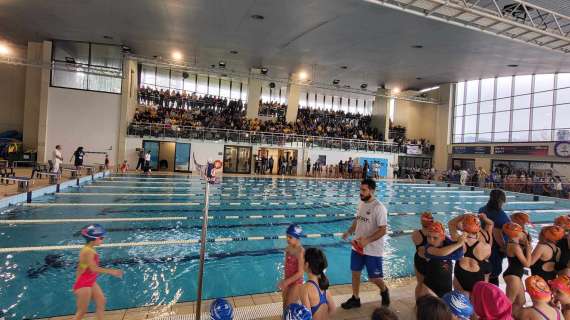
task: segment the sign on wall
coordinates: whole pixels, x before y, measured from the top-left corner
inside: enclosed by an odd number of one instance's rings
[[[422,153],[421,147],[418,145],[407,145],[406,148],[406,153],[412,155],[421,155]]]
[[[489,146],[456,146],[452,147],[452,153],[455,154],[490,154],[491,152],[491,147]]]
[[[522,155],[543,156],[548,156],[548,146],[494,146],[494,154]]]

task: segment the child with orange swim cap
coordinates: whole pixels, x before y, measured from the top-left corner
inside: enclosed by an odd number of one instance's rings
[[[562,314],[560,310],[550,304],[552,297],[552,293],[549,286],[545,280],[539,276],[534,275],[527,278],[525,281],[526,290],[529,294],[533,303],[533,306],[522,309],[518,315],[513,312],[517,319],[539,320],[548,319],[562,319]]]
[[[455,264],[454,273],[454,288],[468,295],[469,295],[476,283],[480,281],[485,281],[485,276],[486,272],[483,267],[483,263],[490,257],[491,251],[491,247],[485,241],[481,241],[482,237],[480,232],[481,228],[481,222],[479,216],[472,214],[464,214],[449,221],[448,225],[452,239],[455,240],[459,239],[460,235],[458,231],[461,230],[465,236],[465,241],[463,246],[464,256]]]
[[[557,278],[549,282],[549,284],[553,293],[553,303],[557,306],[561,308],[565,320],[566,319],[570,319],[570,278],[566,275],[559,275]]]
[[[411,237],[414,244],[416,248],[416,252],[414,256],[414,267],[416,275],[417,284],[415,289],[416,293],[416,299],[420,297],[417,294],[418,293],[423,282],[427,261],[424,254],[426,249],[424,247],[427,243],[428,230],[434,220],[433,216],[431,212],[422,212],[420,220],[421,224],[421,228],[414,231]]]
[[[555,278],[557,273],[556,268],[556,262],[559,260],[561,252],[557,245],[557,244],[564,236],[564,229],[558,226],[547,226],[542,228],[541,233],[542,236],[539,242],[532,252],[531,265],[531,271],[532,275],[540,275],[545,281],[549,281]]]
[[[514,222],[510,222],[503,225],[503,233],[508,237],[506,252],[508,263],[508,268],[504,271],[503,276],[506,283],[506,294],[513,306],[513,313],[515,313],[523,307],[526,301],[522,279],[524,272],[524,268],[530,266],[532,249],[530,243],[526,243],[526,238],[523,227]]]
[[[570,276],[570,216],[566,215],[558,216],[554,221],[555,225],[562,227],[565,231],[565,235],[562,239],[557,242],[557,246],[558,246],[561,252],[559,260],[557,261],[556,268],[559,274],[564,274]]]

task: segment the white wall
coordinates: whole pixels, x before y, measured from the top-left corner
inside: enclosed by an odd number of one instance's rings
[[[16,130],[21,133],[23,132],[24,100],[25,94],[25,82],[26,68],[22,66],[4,64],[0,64],[0,98],[0,125],[0,133],[9,130]]]
[[[63,155],[66,163],[74,151],[78,146],[83,146],[86,151],[101,151],[108,152],[111,164],[115,161],[117,154],[120,112],[120,103],[121,95],[50,87],[48,91],[47,134],[46,146],[47,150],[47,159],[51,158],[51,153],[55,146],[59,144],[63,146]],[[104,162],[104,155],[86,155],[85,164]],[[110,146],[113,150],[108,150]]]

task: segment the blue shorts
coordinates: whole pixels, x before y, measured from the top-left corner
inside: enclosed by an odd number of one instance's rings
[[[353,250],[351,250],[351,271],[360,272],[362,271],[365,265],[367,270],[368,278],[383,278],[383,258],[374,256],[362,255],[359,254]]]

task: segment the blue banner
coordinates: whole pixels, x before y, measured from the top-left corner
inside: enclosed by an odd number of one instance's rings
[[[452,149],[452,153],[455,154],[491,154],[491,147],[489,146],[453,146]]]

